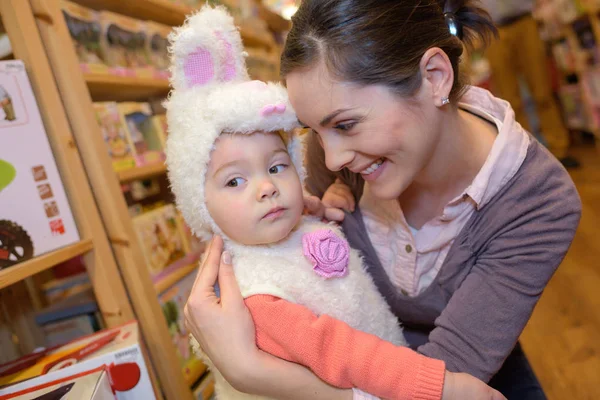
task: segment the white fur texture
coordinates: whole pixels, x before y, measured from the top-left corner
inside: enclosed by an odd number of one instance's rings
[[[205,241],[215,233],[222,234],[206,210],[204,192],[206,171],[215,141],[222,132],[246,134],[258,131],[272,132],[282,130],[290,133],[299,126],[294,110],[289,102],[286,90],[280,84],[249,81],[243,57],[241,39],[231,17],[222,7],[214,8],[205,5],[201,11],[188,18],[185,24],[171,35],[172,71],[171,83],[174,89],[165,104],[169,132],[166,149],[168,174],[178,207],[194,234]],[[205,85],[189,87],[183,71],[183,66],[188,56],[199,49],[207,49],[214,57],[215,62],[216,80]],[[215,32],[227,32],[224,36],[233,46],[237,76],[233,81],[222,82],[223,41],[215,36]],[[288,150],[303,182],[304,176],[301,148],[298,138],[289,133]],[[285,104],[285,111],[281,113],[275,112],[266,116],[261,112],[265,106]]]
[[[331,230],[340,237],[345,238],[337,226],[325,224],[312,217],[305,217],[298,229],[283,242],[269,246],[245,246],[228,242],[228,248],[233,256],[236,279],[245,298],[255,294],[270,294],[304,306],[317,315],[327,315],[347,323],[351,327],[377,336],[396,345],[402,346],[406,345],[400,324],[377,289],[371,277],[364,269],[359,253],[355,250],[351,249],[348,275],[341,278],[325,279],[314,272],[302,249],[302,234],[325,228]],[[213,371],[217,379],[216,390],[219,399],[234,400],[254,400],[259,398],[238,392],[227,383],[213,365]],[[196,349],[198,344],[192,339]]]

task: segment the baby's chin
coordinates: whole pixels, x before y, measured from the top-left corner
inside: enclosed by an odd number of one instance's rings
[[[237,242],[244,245],[273,245],[281,242],[288,238],[292,231],[296,228],[300,221],[302,215],[300,215],[291,221],[286,221],[286,224],[282,224],[282,226],[271,226],[260,230],[251,235],[247,235],[243,238],[233,239]]]

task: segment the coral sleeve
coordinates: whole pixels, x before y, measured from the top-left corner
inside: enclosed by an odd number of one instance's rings
[[[425,357],[408,348],[396,346],[375,336],[352,328],[344,322],[334,319],[327,315],[317,316],[305,307],[270,295],[254,295],[244,300],[255,321],[257,345],[260,349],[280,358],[306,366],[327,383],[340,388],[356,388],[381,398],[396,399],[441,400],[445,369],[445,362]]]

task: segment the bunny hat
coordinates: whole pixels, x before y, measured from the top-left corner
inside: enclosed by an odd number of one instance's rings
[[[291,133],[299,124],[294,111],[289,103],[286,89],[278,84],[250,80],[246,68],[241,37],[234,24],[233,19],[223,7],[204,6],[201,10],[189,17],[184,24],[170,35],[171,69],[171,83],[173,90],[165,103],[169,132],[166,149],[168,174],[178,207],[194,234],[202,240],[206,240],[216,233],[224,235],[208,213],[205,200],[205,179],[212,150],[219,135],[224,132],[240,134],[250,134],[257,131],[270,132],[285,132],[288,151],[303,183],[304,175],[300,139]]]

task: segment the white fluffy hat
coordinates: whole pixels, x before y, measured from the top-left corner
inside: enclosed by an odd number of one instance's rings
[[[171,84],[173,89],[165,105],[167,109],[168,135],[166,150],[168,174],[178,207],[194,234],[205,241],[214,233],[223,234],[208,213],[205,201],[205,178],[211,152],[218,137],[222,132],[249,133],[260,131],[285,131],[288,135],[288,150],[303,182],[304,176],[300,140],[290,133],[299,126],[296,115],[289,102],[286,89],[278,84],[250,80],[246,68],[241,37],[234,24],[233,19],[223,7],[204,6],[201,10],[188,18],[182,27],[177,28],[170,36],[171,66]]]

